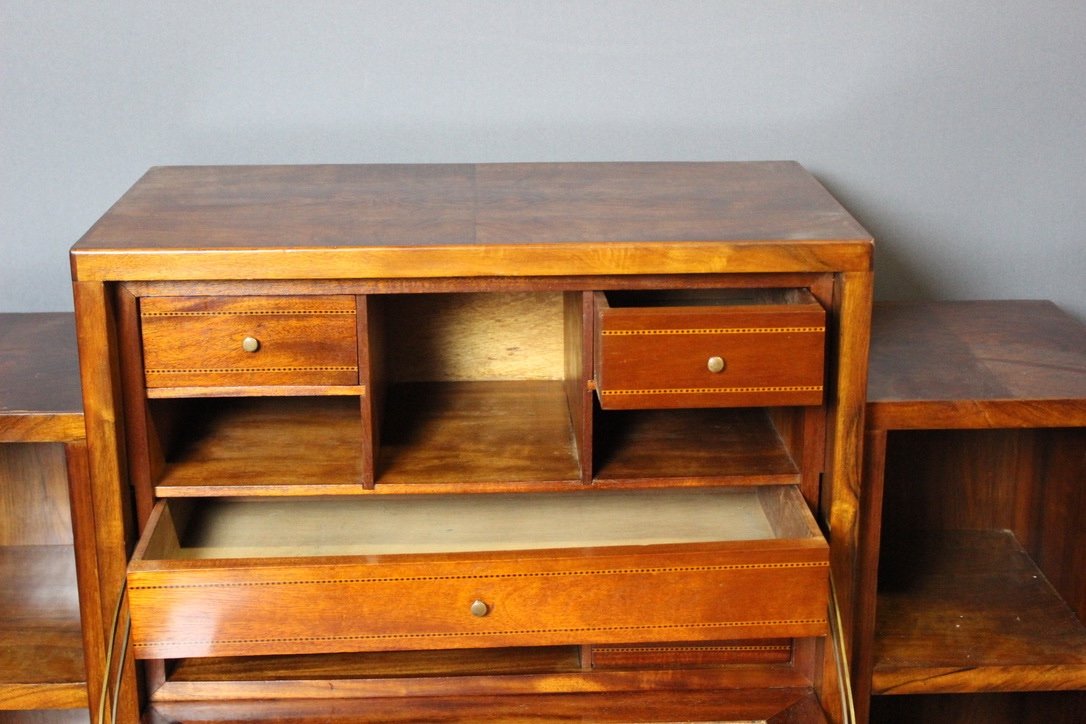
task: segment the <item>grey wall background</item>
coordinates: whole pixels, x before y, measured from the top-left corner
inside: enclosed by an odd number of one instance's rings
[[[725,160],[796,159],[808,167],[877,236],[877,293],[880,298],[1051,298],[1086,320],[1086,4],[1080,0],[821,2],[798,0],[743,2],[492,1],[290,2],[112,0],[108,2],[0,1],[0,311],[69,310],[68,248],[148,166],[166,164],[588,160]]]

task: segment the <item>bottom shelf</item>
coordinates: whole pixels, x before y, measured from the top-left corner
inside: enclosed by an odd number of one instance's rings
[[[59,709],[87,707],[87,700],[73,547],[65,545],[1,546],[0,549],[0,657],[0,709]]]
[[[1009,531],[938,531],[926,533],[883,553],[880,575],[872,688],[874,694],[930,694],[1005,691],[1073,690],[1086,688],[1086,629]]]

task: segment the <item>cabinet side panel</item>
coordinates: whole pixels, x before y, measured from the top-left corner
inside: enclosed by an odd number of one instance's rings
[[[1037,430],[1038,447],[1041,452],[1040,474],[1036,482],[1041,489],[1038,518],[1031,547],[1034,559],[1052,584],[1081,620],[1086,620],[1086,535],[1082,535],[1086,528],[1086,428]]]
[[[847,656],[851,656],[854,635],[856,595],[855,587],[860,561],[859,520],[861,489],[863,439],[873,275],[868,272],[851,272],[838,275],[834,297],[833,314],[829,316],[827,334],[829,351],[826,377],[832,381],[833,388],[828,395],[829,417],[827,424],[826,466],[823,481],[821,514],[823,523],[827,524],[831,550],[831,569],[837,592]]]
[[[57,443],[0,443],[0,546],[71,544],[72,539],[63,444]]]

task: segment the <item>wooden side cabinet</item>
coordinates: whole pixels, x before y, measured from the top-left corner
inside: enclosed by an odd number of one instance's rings
[[[854,682],[861,716],[870,704],[871,722],[1078,722],[1086,709],[1086,448],[1086,328],[1047,302],[1007,302],[876,304],[873,322],[866,433],[864,559]]]
[[[133,634],[117,711],[121,721],[337,720],[477,720],[545,716],[554,719],[844,721],[851,705],[843,670],[855,602],[862,419],[871,292],[871,238],[817,182],[794,162],[725,164],[567,164],[160,168],[149,171],[72,249],[99,577],[106,591],[125,589]]]
[[[88,492],[84,423],[81,404],[73,317],[69,314],[1,314],[0,319],[0,711],[2,721],[65,722],[88,721],[87,671],[98,675],[99,654],[91,625],[85,654],[80,615],[80,588],[86,611],[92,611],[95,602],[94,563],[84,555],[93,536],[93,518],[80,497]]]

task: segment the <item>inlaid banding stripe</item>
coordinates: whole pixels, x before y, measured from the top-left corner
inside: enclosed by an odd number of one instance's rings
[[[286,316],[309,315],[349,315],[353,316],[357,313],[352,309],[293,309],[291,310],[261,310],[239,311],[193,311],[183,312],[179,311],[161,312],[141,312],[141,318],[190,317],[232,316]]]
[[[745,327],[711,328],[652,329],[642,329],[628,330],[612,329],[600,331],[601,336],[644,336],[667,335],[716,335],[739,334],[771,334],[794,333],[824,333],[825,328],[818,326],[797,326],[793,327]]]
[[[625,626],[596,626],[557,628],[520,629],[488,631],[437,632],[345,635],[338,636],[241,639],[213,639],[174,641],[133,642],[135,648],[160,648],[184,646],[278,644],[293,643],[319,643],[326,642],[390,640],[508,636],[515,635],[562,634],[602,632],[701,629],[753,627],[772,627],[792,625],[810,626],[823,626],[828,622],[823,618],[818,618],[714,622],[705,623],[629,625]]]
[[[313,366],[311,367],[271,367],[249,368],[228,368],[166,369],[149,369],[144,371],[147,375],[170,374],[191,374],[270,373],[293,372],[357,372],[357,366]]]
[[[727,387],[632,389],[605,390],[600,393],[605,396],[661,395],[682,394],[713,394],[717,393],[732,394],[757,393],[808,392],[821,392],[824,388],[820,385],[813,385],[809,386],[772,386],[750,387]]]

